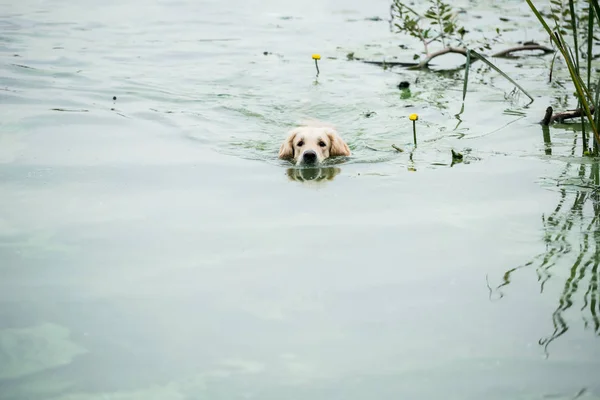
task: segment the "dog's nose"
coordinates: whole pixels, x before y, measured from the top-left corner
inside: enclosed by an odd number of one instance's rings
[[[317,159],[317,155],[315,151],[311,150],[307,150],[309,151],[304,152],[303,157],[303,161],[306,163],[315,163]]]

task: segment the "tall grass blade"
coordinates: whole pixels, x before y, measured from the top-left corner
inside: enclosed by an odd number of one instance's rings
[[[548,83],[551,83],[552,81],[553,75],[553,71],[555,62],[558,52],[559,51],[556,51],[553,56],[550,67],[549,79]]]
[[[598,21],[599,27],[600,25],[600,5],[598,0],[589,0],[591,5],[595,11],[596,19]]]
[[[588,89],[584,84],[580,77],[576,72],[570,50],[566,44],[559,28],[553,37],[556,41],[565,59],[571,78],[572,82],[576,88],[577,96],[588,118],[588,120],[592,127],[596,141],[600,143],[600,136],[591,113],[589,102],[593,102],[593,99]]]
[[[526,0],[527,3],[532,11],[549,35],[552,41],[554,41],[557,47],[561,53],[567,65],[571,78],[576,90],[578,99],[581,101],[583,108],[594,133],[596,147],[600,142],[599,128],[594,122],[594,118],[592,117],[588,101],[593,102],[590,92],[584,84],[577,72],[570,53],[563,39],[559,27],[556,33],[552,32],[552,31],[540,13],[530,0]],[[598,0],[590,0],[593,6],[598,6]],[[595,7],[597,14],[597,16],[600,15],[600,7]]]
[[[580,118],[582,133],[582,150],[583,148],[582,154],[586,154],[584,153],[589,149],[588,144],[588,140],[586,132],[585,123],[585,118],[583,114],[582,114]],[[578,108],[580,107],[580,103],[578,101]]]
[[[537,9],[530,0],[526,0],[532,11],[547,32],[548,34],[551,38],[554,36],[552,31],[547,24],[543,17]]]
[[[596,85],[596,89],[594,103],[594,122],[597,129],[600,130],[600,76]]]
[[[593,32],[594,14],[590,5],[588,8],[588,21],[587,44],[587,51],[586,55],[587,65],[587,86],[590,87],[591,81],[591,75],[592,69],[591,64],[593,56],[592,50],[594,38]]]
[[[462,100],[464,104],[464,102],[466,97],[468,82],[469,71],[470,65],[470,53],[469,49],[467,49],[466,54],[465,73],[464,77],[463,92],[463,96]]]
[[[533,97],[523,88],[516,82],[505,73],[488,60],[482,55],[474,50],[468,50],[468,52],[473,54],[474,55],[480,60],[486,64],[501,75],[510,82],[523,92],[531,101],[532,102],[534,101]]]
[[[575,54],[575,63],[576,71],[578,75],[580,74],[579,51],[578,43],[577,22],[577,16],[575,12],[574,4],[574,0],[569,0],[569,8],[571,16],[571,28],[573,37]]]
[[[570,48],[566,43],[562,34],[558,28],[555,34],[555,36],[560,44],[560,46],[568,68],[571,75],[571,78],[578,91],[580,90],[584,96],[581,99],[581,101],[586,103],[589,107],[589,103],[593,102],[593,98],[591,93],[588,88],[584,83],[580,76],[577,72],[573,58],[572,52]]]

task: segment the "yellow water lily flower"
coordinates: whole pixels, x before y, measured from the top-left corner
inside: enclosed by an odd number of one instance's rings
[[[414,113],[410,115],[409,118],[411,121],[415,121],[418,120],[418,115],[415,113]]]
[[[320,60],[321,58],[320,54],[313,54],[312,57],[312,59],[316,60]]]

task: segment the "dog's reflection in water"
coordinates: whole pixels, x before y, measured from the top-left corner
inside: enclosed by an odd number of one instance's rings
[[[291,168],[287,169],[287,175],[290,180],[302,182],[306,182],[311,181],[316,182],[331,181],[341,172],[341,168],[331,167],[322,167],[320,168]]]

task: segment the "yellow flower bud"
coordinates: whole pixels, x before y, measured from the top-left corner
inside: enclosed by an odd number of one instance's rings
[[[415,113],[414,113],[410,115],[409,118],[411,121],[415,121],[418,120],[418,115]]]

